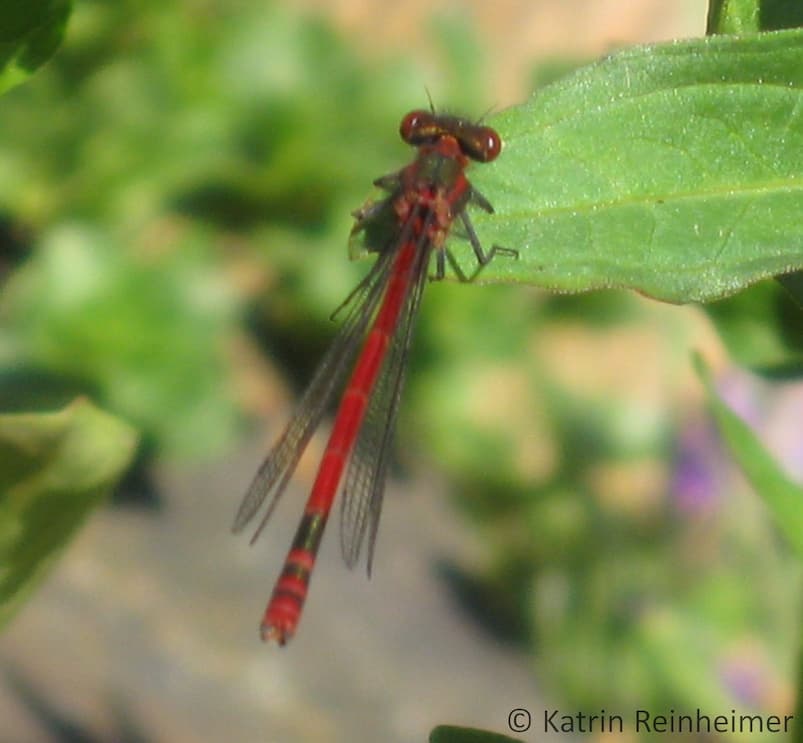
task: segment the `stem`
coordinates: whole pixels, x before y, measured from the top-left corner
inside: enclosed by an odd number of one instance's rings
[[[791,743],[803,743],[803,622],[799,623],[800,629],[800,641],[798,645],[797,697],[795,706],[793,727],[791,739]]]

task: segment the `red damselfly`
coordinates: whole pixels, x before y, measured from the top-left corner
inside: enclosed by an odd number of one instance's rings
[[[232,529],[239,533],[265,504],[267,508],[253,535],[252,542],[258,537],[288,483],[307,444],[337,392],[344,387],[330,436],[301,520],[261,623],[262,638],[284,644],[295,632],[299,622],[316,556],[330,511],[342,481],[341,518],[341,548],[346,563],[353,567],[367,541],[367,566],[370,573],[396,417],[415,319],[426,280],[431,254],[435,254],[435,279],[443,279],[447,260],[460,281],[472,281],[495,254],[518,255],[516,251],[495,246],[485,253],[465,211],[468,203],[492,213],[491,204],[471,186],[464,173],[470,161],[491,162],[501,153],[501,139],[493,129],[457,117],[415,110],[403,118],[399,129],[403,141],[418,148],[416,159],[399,172],[377,179],[374,184],[390,193],[383,201],[367,204],[356,212],[352,236],[362,238],[369,250],[378,254],[375,263],[338,311],[345,311],[345,320],[307,388],[291,421],[263,462],[241,504]],[[464,274],[444,243],[454,221],[459,220],[476,256],[477,267],[470,277]]]

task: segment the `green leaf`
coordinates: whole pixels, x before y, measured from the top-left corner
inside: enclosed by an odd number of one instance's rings
[[[758,438],[748,425],[731,410],[718,396],[714,388],[710,373],[701,356],[695,354],[694,361],[696,370],[706,389],[710,407],[716,419],[720,431],[734,457],[740,465],[750,483],[767,505],[779,530],[783,533],[798,556],[803,559],[803,487],[791,481],[764,448]]]
[[[59,412],[0,415],[0,569],[0,626],[7,622],[24,598],[42,578],[91,510],[105,497],[132,459],[137,439],[136,434],[130,426],[98,409],[85,400],[78,400]]]
[[[502,734],[494,733],[474,728],[461,727],[448,725],[440,725],[433,729],[429,738],[429,743],[518,743],[518,739],[511,738]]]
[[[496,207],[495,215],[474,214],[475,227],[485,245],[498,244],[519,250],[520,260],[495,260],[484,273],[483,279],[527,283],[564,291],[582,291],[606,287],[630,288],[659,299],[675,302],[704,301],[729,295],[763,278],[803,268],[803,31],[789,31],[742,37],[715,37],[625,50],[540,91],[527,104],[509,109],[489,121],[505,140],[502,155],[493,163],[472,169],[472,182]]]
[[[53,55],[61,42],[71,8],[71,0],[5,0],[0,6],[0,94],[24,81]]]
[[[170,455],[190,456],[219,451],[234,435],[237,425],[236,404],[228,388],[229,361],[224,352],[224,339],[234,326],[236,301],[233,290],[224,283],[204,229],[183,230],[178,224],[170,235],[169,247],[159,254],[150,235],[141,235],[142,243],[83,225],[69,224],[47,232],[34,255],[7,283],[0,304],[5,323],[0,332],[0,373],[24,365],[36,371],[78,381],[107,408],[131,421]],[[4,376],[0,376],[0,399],[4,394]]]

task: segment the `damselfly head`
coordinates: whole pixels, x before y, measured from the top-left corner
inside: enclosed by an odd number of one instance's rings
[[[500,154],[502,147],[501,139],[495,130],[489,127],[476,124],[466,119],[444,114],[437,114],[422,110],[415,110],[405,115],[400,125],[400,134],[403,141],[414,146],[419,146],[436,143],[444,137],[450,137],[456,140],[463,154],[476,161],[485,163],[493,160]]]

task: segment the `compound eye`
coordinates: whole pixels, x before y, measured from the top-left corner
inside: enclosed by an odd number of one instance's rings
[[[478,155],[481,155],[477,159],[482,162],[490,162],[497,158],[501,151],[502,147],[501,139],[495,130],[488,127],[482,127],[478,133],[477,140],[480,145]]]
[[[416,110],[405,115],[401,122],[399,130],[400,135],[404,142],[414,145],[420,143],[425,131],[432,127],[433,118],[432,114],[426,111],[420,110]]]

